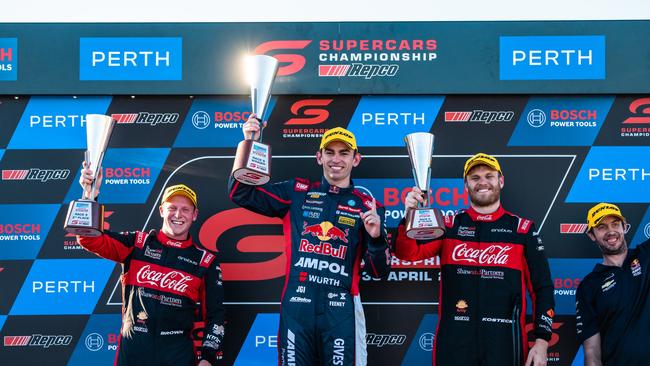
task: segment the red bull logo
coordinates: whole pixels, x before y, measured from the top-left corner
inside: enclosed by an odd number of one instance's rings
[[[337,248],[333,248],[332,244],[326,242],[316,245],[312,244],[306,239],[302,239],[299,247],[299,251],[309,253],[314,253],[341,259],[345,259],[346,254],[347,250],[347,246],[342,245]]]
[[[310,234],[317,237],[320,241],[339,240],[347,244],[348,242],[347,238],[349,229],[346,228],[344,231],[339,228],[335,226],[329,221],[324,221],[319,224],[309,225],[305,222],[303,227],[303,231],[300,235],[305,235]]]

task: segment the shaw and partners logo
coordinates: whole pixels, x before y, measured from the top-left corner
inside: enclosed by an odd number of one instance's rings
[[[0,81],[13,81],[17,80],[17,63],[18,59],[17,38],[0,38]]]
[[[99,38],[80,38],[80,80],[182,80],[182,37],[160,37],[142,38],[122,37],[116,38],[103,37]]]
[[[500,36],[500,80],[605,80],[605,36]]]

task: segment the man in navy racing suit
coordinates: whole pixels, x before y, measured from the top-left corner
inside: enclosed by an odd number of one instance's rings
[[[320,149],[316,154],[317,163],[323,166],[323,179],[313,182],[302,178],[255,187],[230,179],[230,199],[236,204],[258,213],[283,219],[287,258],[287,271],[281,301],[281,313],[279,331],[279,365],[366,365],[365,320],[359,294],[360,264],[364,260],[366,272],[377,278],[387,275],[390,269],[390,256],[383,219],[385,209],[372,198],[356,190],[350,177],[352,168],[357,166],[361,160],[354,135],[345,129],[338,127],[328,130],[322,137]],[[260,122],[253,115],[243,126],[244,138],[259,138]]]
[[[543,245],[536,233],[534,223],[527,219],[521,218],[505,210],[500,204],[500,194],[505,182],[498,160],[490,155],[479,153],[467,160],[464,170],[465,185],[470,197],[470,207],[452,216],[445,216],[446,233],[443,237],[429,242],[421,242],[408,238],[405,233],[404,221],[399,225],[395,251],[397,257],[404,260],[419,260],[439,256],[441,269],[439,309],[439,322],[434,345],[433,364],[438,366],[457,365],[519,366],[524,365],[545,366],[547,361],[547,346],[552,334],[552,320],[554,313],[553,287]],[[533,304],[534,330],[535,344],[529,351],[525,326],[526,304],[526,289],[530,294]],[[405,199],[406,210],[415,209],[418,202],[423,202],[422,192],[415,186]]]
[[[223,286],[220,268],[214,254],[196,245],[189,234],[190,225],[197,219],[198,211],[196,194],[187,186],[180,184],[166,188],[159,210],[164,223],[159,231],[118,233],[106,231],[99,237],[77,237],[78,243],[87,250],[105,258],[121,263],[123,267],[121,278],[123,294],[123,318],[115,364],[121,366],[131,365],[146,366],[189,366],[198,365],[191,334],[198,314],[202,314],[205,322],[199,366],[212,366],[221,358],[224,332]],[[89,198],[92,179],[91,171],[84,165],[80,182],[84,188],[84,197]],[[100,186],[101,174],[97,178]]]

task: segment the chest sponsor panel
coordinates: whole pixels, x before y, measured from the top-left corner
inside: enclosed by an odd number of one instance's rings
[[[132,260],[127,279],[127,284],[171,293],[178,295],[187,297],[195,301],[198,300],[201,283],[201,279],[191,274],[171,268],[158,265],[137,260]]]
[[[521,270],[524,265],[524,260],[523,253],[524,249],[523,245],[519,244],[497,242],[491,243],[484,243],[455,240],[445,240],[441,254],[441,261],[442,265],[458,265],[484,267],[500,267]]]

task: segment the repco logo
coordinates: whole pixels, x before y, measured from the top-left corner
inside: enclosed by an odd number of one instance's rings
[[[44,169],[32,168],[28,170],[2,170],[2,180],[33,180],[42,182],[46,182],[50,180],[66,180],[70,174],[70,170],[66,169]]]
[[[291,107],[291,112],[295,117],[290,119],[283,124],[288,125],[312,125],[319,124],[327,120],[330,114],[328,110],[324,108],[332,103],[333,99],[304,99],[295,102]]]
[[[286,76],[294,74],[303,69],[306,63],[306,59],[303,55],[295,53],[276,53],[272,51],[287,50],[302,50],[313,41],[309,40],[279,40],[277,41],[270,41],[260,44],[255,48],[254,53],[260,55],[267,54],[276,58],[281,63],[288,63],[288,65],[283,65],[278,68],[277,76]]]
[[[467,262],[477,264],[497,264],[504,265],[508,263],[509,255],[506,253],[512,249],[512,247],[505,245],[491,245],[483,249],[478,249],[468,248],[467,243],[462,243],[453,248],[452,259],[457,262]]]

